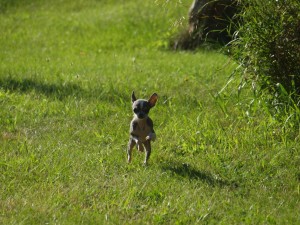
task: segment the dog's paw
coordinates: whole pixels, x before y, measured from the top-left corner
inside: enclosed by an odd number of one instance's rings
[[[147,137],[146,135],[146,140],[148,140],[155,141],[156,137],[156,134],[154,133],[150,133]]]

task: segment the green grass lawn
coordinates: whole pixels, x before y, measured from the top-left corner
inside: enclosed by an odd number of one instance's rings
[[[10,1],[0,0],[0,224],[203,224],[300,224],[300,176],[299,125],[291,126],[289,116],[279,121],[273,117],[263,103],[255,99],[250,88],[238,95],[238,79],[228,80],[236,66],[229,57],[215,51],[200,50],[196,52],[173,52],[165,48],[169,36],[180,26],[181,18],[186,16],[190,1],[152,1],[132,0],[120,1],[96,0]],[[142,165],[144,155],[134,150],[132,164],[126,164],[126,147],[129,135],[129,123],[132,117],[130,95],[133,89],[140,98],[147,98],[154,92],[158,93],[159,101],[150,113],[155,125],[158,140],[152,144],[153,151],[148,167]],[[227,88],[220,92],[227,83]]]

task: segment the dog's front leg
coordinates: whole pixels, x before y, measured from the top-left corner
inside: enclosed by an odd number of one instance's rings
[[[151,145],[150,140],[147,140],[144,144],[146,150],[145,157],[144,165],[147,165],[147,163],[150,157],[151,151]]]
[[[155,141],[156,137],[156,135],[154,131],[152,133],[151,131],[148,135],[147,137],[146,135],[146,140],[150,140],[148,141],[152,140],[150,141]]]
[[[142,142],[136,137],[132,137],[132,138],[136,143],[137,149],[141,152],[145,151],[144,150],[144,148]]]

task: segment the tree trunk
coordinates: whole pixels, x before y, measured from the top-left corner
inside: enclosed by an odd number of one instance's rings
[[[188,30],[184,32],[174,43],[174,48],[185,49],[193,49],[197,47],[205,42],[212,42],[216,43],[225,44],[231,41],[231,37],[235,30],[233,25],[235,21],[235,16],[238,12],[238,0],[194,0],[190,8],[189,13],[189,23]]]

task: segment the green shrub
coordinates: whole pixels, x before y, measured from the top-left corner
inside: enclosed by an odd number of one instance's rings
[[[252,0],[245,0],[243,3],[243,9],[240,15],[241,23],[232,46],[233,46],[234,55],[244,72],[244,78],[259,85],[260,88],[269,90],[277,96],[283,89],[294,97],[300,93],[300,4],[299,0],[274,0],[270,1]]]

